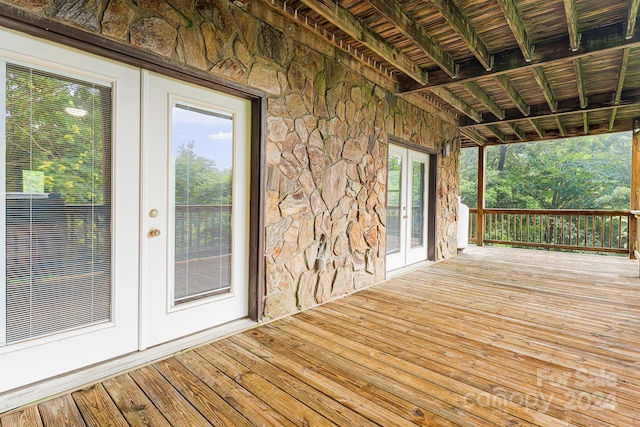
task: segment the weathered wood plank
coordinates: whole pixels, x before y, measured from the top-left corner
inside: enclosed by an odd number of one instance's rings
[[[129,425],[109,396],[101,384],[98,384],[73,393],[72,396],[87,425],[99,427],[116,426],[127,426]]]
[[[275,411],[281,414],[297,425],[336,425],[316,412],[281,389],[274,383],[270,383],[255,372],[221,351],[214,345],[200,347],[196,352],[227,375],[254,395],[259,397]]]
[[[168,427],[169,423],[160,413],[149,399],[133,380],[126,374],[117,377],[108,379],[102,382],[103,386],[123,415],[127,421],[129,425],[137,427],[150,426]]]
[[[261,346],[273,350],[274,354],[286,354],[288,359],[300,361],[306,365],[305,369],[316,373],[342,386],[354,391],[363,398],[367,399],[383,408],[387,409],[385,417],[380,424],[391,424],[395,426],[429,425],[457,425],[446,419],[439,413],[428,411],[421,405],[403,398],[402,394],[392,391],[387,387],[376,382],[372,382],[360,375],[353,375],[350,367],[344,367],[339,361],[333,360],[340,357],[328,351],[317,353],[306,351],[304,347],[278,332],[261,328],[260,330],[251,331],[251,337],[259,342]],[[372,421],[378,418],[372,417]]]
[[[519,12],[514,1],[508,0],[498,0],[498,3],[502,9],[506,19],[519,46],[526,61],[531,61],[533,58],[533,47],[529,39],[529,35]]]
[[[404,359],[420,366],[482,390],[483,396],[489,397],[495,395],[495,379],[497,375],[509,380],[502,382],[502,391],[506,394],[535,397],[540,395],[535,369],[525,365],[522,371],[512,368],[522,363],[518,360],[512,363],[513,355],[508,355],[504,360],[494,364],[486,362],[488,355],[470,354],[450,346],[450,341],[444,340],[444,346],[427,338],[416,338],[408,334],[399,333],[400,328],[394,328],[377,317],[346,311],[338,311],[325,307],[321,310],[308,311],[298,316],[302,319],[338,336],[342,336],[379,350],[392,349],[394,354],[403,354]],[[582,411],[566,414],[563,407],[571,401],[564,397],[576,391],[567,387],[555,402],[547,396],[547,400],[531,398],[529,407],[576,424],[605,427],[610,424],[593,416],[592,411]],[[342,326],[338,325],[336,320],[340,320]],[[441,357],[446,353],[447,357]]]
[[[131,372],[129,375],[145,393],[171,425],[178,426],[205,426],[210,424],[159,372],[151,366],[147,366]]]
[[[425,72],[403,53],[394,48],[378,34],[373,31],[365,24],[361,22],[347,10],[336,4],[331,6],[316,0],[301,0],[301,2],[347,33],[352,37],[378,54],[385,60],[399,69],[419,83],[425,84],[427,80]]]
[[[38,404],[38,408],[44,427],[55,426],[62,426],[85,427],[86,425],[75,403],[70,395],[64,395],[57,398]]]
[[[575,4],[575,0],[564,0],[565,15],[566,15],[568,29],[570,49],[573,51],[578,51],[580,44],[580,35],[578,31],[578,24],[577,13]]]
[[[191,351],[176,356],[176,359],[185,366],[213,390],[222,397],[240,413],[255,425],[260,425],[277,426],[279,425],[290,426],[296,425],[263,402],[259,397],[255,396],[206,360],[195,351]]]
[[[208,387],[196,376],[183,365],[174,358],[170,358],[156,363],[154,366],[194,407],[214,425],[219,426],[241,427],[244,426],[248,427],[253,425],[225,400]]]
[[[227,355],[263,377],[268,382],[275,384],[288,395],[303,403],[336,425],[363,426],[375,426],[376,424],[320,392],[312,387],[281,370],[242,347],[229,341],[216,342],[216,347]]]
[[[396,25],[397,29],[410,39],[437,64],[443,70],[448,73],[451,77],[455,77],[456,71],[455,63],[449,54],[443,50],[436,40],[431,37],[424,28],[411,18],[395,0],[367,0],[370,4],[384,16]]]
[[[36,406],[32,406],[22,410],[16,411],[0,417],[0,426],[7,427],[42,427],[43,425]]]
[[[505,111],[490,97],[487,94],[476,82],[467,82],[463,84],[464,88],[475,98],[484,105],[499,119],[504,119],[505,115]]]
[[[283,335],[289,345],[298,349],[321,360],[325,363],[349,372],[351,376],[365,378],[369,382],[425,409],[429,412],[435,413],[455,423],[464,424],[482,424],[487,422],[495,424],[504,424],[508,417],[503,417],[484,407],[473,397],[473,391],[465,400],[465,394],[457,393],[438,383],[421,378],[415,374],[416,366],[405,364],[404,369],[385,363],[390,360],[384,353],[371,351],[368,355],[360,353],[291,325],[288,320],[265,328],[274,335]],[[453,409],[450,405],[443,405],[443,402],[457,402]],[[523,421],[521,425],[531,425]]]
[[[520,112],[525,116],[529,116],[531,108],[524,99],[517,89],[506,75],[499,75],[495,77],[495,78],[507,93],[513,101]]]
[[[474,109],[461,99],[449,90],[445,88],[435,88],[431,91],[443,100],[462,113],[466,115],[478,123],[482,121],[482,117],[481,113]]]

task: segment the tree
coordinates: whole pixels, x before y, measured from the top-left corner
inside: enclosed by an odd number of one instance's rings
[[[214,160],[197,154],[195,148],[196,142],[192,140],[180,146],[175,157],[175,192],[176,204],[183,205],[205,204],[212,205],[226,205],[231,204],[232,174],[230,169],[219,171]]]
[[[44,192],[60,194],[67,204],[102,204],[105,200],[105,175],[109,176],[104,134],[105,113],[109,114],[109,88],[81,82],[15,65],[8,64],[6,83],[6,192],[23,192],[23,172],[41,172],[44,177]],[[67,113],[70,107],[76,108],[76,116]]]
[[[630,169],[631,137],[627,132],[550,141],[487,147],[486,207],[493,208],[552,209],[628,209],[630,197]],[[461,155],[461,178],[460,189],[463,201],[471,207],[475,206],[477,174],[476,150],[466,150]]]

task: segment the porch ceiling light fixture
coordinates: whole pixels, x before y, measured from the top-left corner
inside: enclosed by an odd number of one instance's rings
[[[65,110],[66,113],[74,117],[83,117],[87,115],[88,113],[86,110],[77,108],[70,107],[66,107]]]

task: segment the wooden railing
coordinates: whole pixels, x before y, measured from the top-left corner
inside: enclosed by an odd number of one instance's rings
[[[630,249],[629,233],[632,216],[629,211],[619,210],[533,210],[511,209],[488,209],[484,208],[485,231],[483,236],[477,235],[477,209],[470,209],[469,228],[469,240],[476,243],[480,237],[483,243],[570,250],[618,253],[629,253]]]
[[[205,257],[222,255],[231,253],[231,205],[175,205],[175,254],[176,260],[183,260],[189,258]]]

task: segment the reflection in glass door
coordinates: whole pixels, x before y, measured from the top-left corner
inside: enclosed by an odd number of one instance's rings
[[[249,174],[251,102],[148,72],[143,72],[145,97],[143,124],[143,226],[146,232],[143,238],[142,321],[140,345],[142,349],[247,317],[248,313],[248,286]]]
[[[229,290],[231,282],[231,252],[232,234],[231,230],[232,158],[233,117],[227,113],[189,105],[184,102],[176,102],[172,109],[172,144],[175,194],[174,213],[175,236],[174,287],[173,304],[178,304]]]
[[[391,145],[389,147],[387,177],[387,246],[386,257],[387,271],[392,270],[427,259],[427,198],[429,158],[426,154]]]

